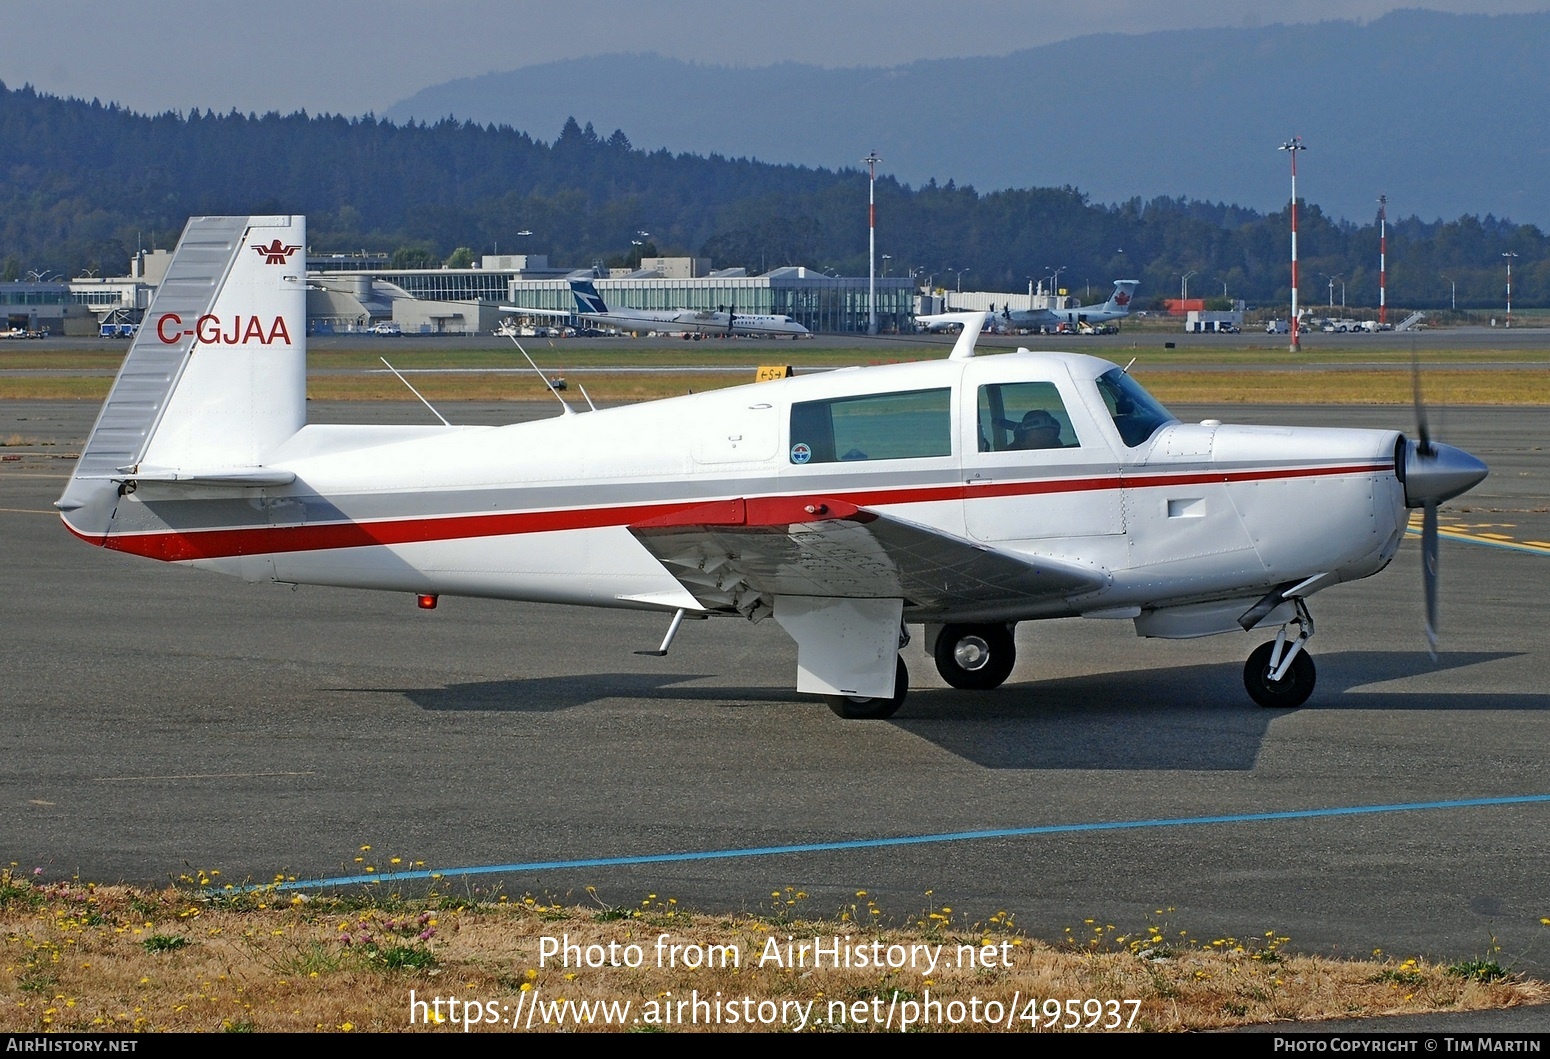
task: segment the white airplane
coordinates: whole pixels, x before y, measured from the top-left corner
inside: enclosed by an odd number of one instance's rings
[[[1051,332],[1064,325],[1073,331],[1083,323],[1092,324],[1104,323],[1128,316],[1135,289],[1140,283],[1136,280],[1116,280],[1114,292],[1104,303],[1067,309],[1003,310],[992,315],[996,326],[1003,329]],[[916,317],[917,323],[929,330],[940,330],[953,323],[948,318],[956,314],[950,313]]]
[[[849,369],[499,427],[328,425],[306,423],[305,276],[300,264],[253,252],[268,241],[307,245],[300,216],[191,219],[57,507],[71,533],[98,547],[262,581],[404,591],[428,610],[441,594],[655,610],[673,618],[657,655],[666,652],[685,615],[770,618],[797,643],[797,691],[822,695],[842,717],[889,717],[910,683],[898,651],[916,626],[943,679],[956,688],[993,689],[1012,673],[1017,622],[1078,616],[1130,620],[1139,636],[1178,638],[1255,629],[1275,634],[1250,654],[1244,676],[1249,696],[1266,707],[1297,707],[1314,691],[1309,596],[1382,570],[1400,548],[1409,508],[1423,507],[1428,630],[1435,626],[1436,505],[1483,480],[1487,467],[1464,451],[1391,431],[1181,424],[1120,367],[1085,355],[1022,352],[974,357],[982,313],[961,313],[964,330],[946,360]]]
[[[572,280],[570,286],[576,305],[575,312],[502,306],[502,311],[553,317],[577,317],[626,331],[680,332],[694,334],[801,337],[810,335],[809,330],[786,315],[743,314],[730,310],[706,311],[685,309],[661,310],[610,309],[590,280]]]

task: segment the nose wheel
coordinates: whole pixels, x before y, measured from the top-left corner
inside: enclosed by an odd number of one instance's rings
[[[1280,629],[1275,640],[1262,644],[1251,653],[1244,667],[1244,683],[1250,697],[1261,707],[1283,709],[1299,707],[1312,695],[1316,681],[1316,666],[1304,647],[1313,634],[1313,623],[1303,600],[1296,599],[1297,616],[1290,623],[1298,626],[1298,634],[1288,642],[1287,625]]]
[[[967,690],[986,690],[998,687],[1009,677],[1017,659],[1012,629],[1004,624],[951,624],[943,627],[937,637],[934,655],[939,674],[951,687]]]

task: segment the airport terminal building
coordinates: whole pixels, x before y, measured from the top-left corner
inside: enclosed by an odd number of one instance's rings
[[[591,279],[610,307],[649,310],[695,310],[788,316],[812,331],[865,333],[869,326],[867,278],[837,277],[804,267],[781,268],[751,277],[743,269],[709,271],[703,259],[651,258],[642,270],[599,276],[600,269],[553,269],[541,255],[485,256],[481,267],[464,269],[313,268],[314,257],[308,257],[309,327],[320,333],[360,331],[387,320],[398,324],[405,333],[456,334],[488,333],[510,314],[501,306],[570,312],[576,307],[568,284],[573,277]],[[908,330],[913,312],[915,288],[908,276],[877,279],[878,329],[883,332]]]
[[[503,306],[569,312],[576,308],[568,284],[574,278],[591,279],[610,307],[649,310],[728,311],[738,314],[785,315],[814,332],[868,332],[869,284],[866,277],[840,277],[803,267],[786,267],[751,276],[741,269],[711,271],[708,260],[692,258],[651,258],[635,271],[551,267],[545,255],[490,255],[474,268],[393,269],[384,254],[314,254],[307,255],[308,327],[315,334],[363,332],[383,323],[397,324],[405,334],[487,335],[511,315]],[[59,332],[66,304],[82,316],[81,333],[95,333],[99,326],[138,324],[165,269],[168,251],[146,251],[135,257],[130,276],[111,279],[83,278],[11,295],[16,304],[48,302],[48,308],[29,310],[28,321],[42,317]],[[917,289],[908,276],[876,279],[878,329],[884,333],[910,330]]]

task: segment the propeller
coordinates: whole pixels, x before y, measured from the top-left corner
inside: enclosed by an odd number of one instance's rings
[[[1425,631],[1430,659],[1437,659],[1439,551],[1438,507],[1442,502],[1466,491],[1487,477],[1488,469],[1483,462],[1461,449],[1432,441],[1422,396],[1419,359],[1412,351],[1412,371],[1417,437],[1413,442],[1406,439],[1403,464],[1406,507],[1422,508],[1422,565],[1425,606]]]

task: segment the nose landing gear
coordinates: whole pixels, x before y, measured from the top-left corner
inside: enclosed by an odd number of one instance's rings
[[[1301,706],[1311,695],[1316,682],[1316,666],[1304,647],[1314,634],[1313,622],[1304,600],[1295,599],[1296,616],[1279,630],[1275,640],[1262,644],[1251,653],[1244,667],[1244,681],[1247,692],[1256,703],[1267,708],[1287,709]],[[1293,623],[1299,628],[1296,637],[1288,643],[1287,629]]]

